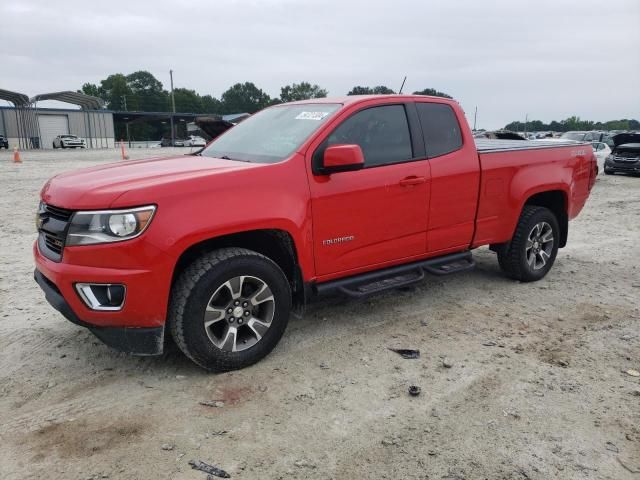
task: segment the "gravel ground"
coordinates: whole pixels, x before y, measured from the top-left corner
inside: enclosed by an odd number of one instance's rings
[[[485,249],[476,250],[477,270],[448,277],[429,278],[416,287],[390,292],[365,301],[332,300],[310,306],[303,320],[293,320],[280,344],[270,356],[250,369],[218,375],[204,373],[175,350],[160,358],[137,358],[115,353],[50,308],[32,278],[31,252],[38,191],[47,178],[62,171],[119,159],[117,150],[23,153],[24,164],[13,165],[10,153],[0,153],[0,445],[0,476],[4,479],[44,478],[85,479],[206,479],[206,474],[190,469],[189,460],[200,460],[224,468],[233,478],[304,479],[637,479],[640,475],[640,379],[625,372],[640,367],[640,178],[601,176],[583,213],[571,224],[568,248],[561,250],[552,272],[536,284],[521,284],[502,277],[493,253]],[[421,358],[406,361],[387,347],[419,348]],[[132,158],[172,153],[166,149],[130,151]],[[421,387],[421,396],[411,398],[406,391],[412,383]]]

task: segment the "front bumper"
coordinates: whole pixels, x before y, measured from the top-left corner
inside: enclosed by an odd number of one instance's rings
[[[36,269],[34,273],[34,279],[43,290],[47,301],[68,320],[76,324],[87,328],[105,344],[115,349],[126,353],[145,356],[162,354],[164,343],[164,327],[149,327],[145,328],[125,327],[99,327],[82,321],[75,313],[60,292],[57,286]]]
[[[88,328],[106,344],[121,351],[141,355],[161,354],[163,350],[164,328],[171,280],[172,264],[165,255],[138,239],[116,245],[66,247],[62,261],[56,262],[43,256],[36,241],[33,248],[36,269],[34,277],[45,293],[47,301],[70,321]],[[127,295],[122,309],[117,311],[101,311],[89,309],[76,290],[75,283],[92,283],[120,283],[126,285]],[[148,265],[151,269],[135,268],[140,265]]]
[[[640,174],[640,162],[619,162],[607,160],[604,165],[604,169],[608,172],[618,173],[616,172],[625,173],[631,173]]]

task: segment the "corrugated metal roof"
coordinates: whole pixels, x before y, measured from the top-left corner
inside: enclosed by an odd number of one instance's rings
[[[21,107],[28,106],[30,102],[29,103],[29,98],[27,95],[17,92],[10,91],[8,90],[0,89],[0,99],[8,101],[12,103],[17,107]]]
[[[31,103],[44,100],[56,100],[80,106],[83,109],[89,109],[96,110],[100,109],[104,106],[105,102],[101,99],[97,97],[91,96],[81,93],[70,91],[63,91],[61,92],[55,92],[37,95],[31,98]]]

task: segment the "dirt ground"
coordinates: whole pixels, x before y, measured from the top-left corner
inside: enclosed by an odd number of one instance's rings
[[[54,311],[34,281],[31,253],[39,188],[49,177],[66,170],[118,159],[118,151],[25,152],[21,166],[10,162],[11,153],[0,153],[0,477],[4,479],[206,479],[206,474],[190,469],[189,460],[200,460],[223,468],[235,479],[640,479],[640,379],[625,372],[640,369],[640,178],[601,176],[583,213],[571,223],[568,248],[561,250],[551,274],[536,284],[521,284],[502,277],[493,253],[483,248],[475,252],[478,268],[468,273],[428,279],[416,287],[390,292],[365,301],[334,299],[310,306],[303,320],[292,320],[279,346],[261,363],[241,371],[217,375],[205,373],[176,351],[159,358],[138,358],[116,353]],[[387,347],[420,348],[421,358],[406,361]],[[171,152],[158,149],[131,151],[135,158]],[[421,396],[408,396],[409,385],[421,386]],[[199,404],[218,401],[218,407]]]

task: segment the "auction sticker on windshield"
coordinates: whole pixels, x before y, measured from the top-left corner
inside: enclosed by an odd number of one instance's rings
[[[307,120],[314,120],[318,121],[321,120],[326,117],[329,113],[330,112],[324,112],[318,111],[314,112],[304,111],[299,114],[294,118],[296,119]]]

